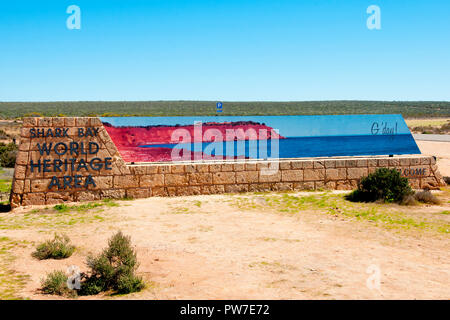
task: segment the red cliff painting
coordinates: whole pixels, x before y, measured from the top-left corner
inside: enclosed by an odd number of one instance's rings
[[[179,143],[204,143],[228,141],[240,141],[261,140],[286,139],[279,135],[274,129],[261,123],[250,121],[238,121],[236,122],[209,122],[198,125],[159,125],[137,126],[114,126],[107,122],[103,123],[108,133],[118,149],[125,162],[169,162],[175,160],[172,158],[173,146]],[[178,151],[184,160],[204,159],[207,160],[222,159],[222,155],[207,154],[201,151],[196,152],[189,150],[183,149]]]

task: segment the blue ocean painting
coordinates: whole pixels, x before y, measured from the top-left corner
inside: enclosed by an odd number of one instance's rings
[[[149,161],[172,161],[162,154],[168,154],[168,150],[178,149],[184,152],[193,153],[197,152],[210,159],[233,158],[261,159],[354,156],[420,154],[420,151],[403,118],[401,115],[328,115],[324,116],[257,116],[171,117],[110,117],[101,119],[120,151],[127,155],[126,161],[136,162]],[[231,141],[216,140],[212,141],[203,139],[200,141],[193,139],[186,142],[172,141],[167,137],[176,129],[183,128],[192,133],[195,125],[202,125],[202,134],[210,128],[225,131],[221,126],[246,130],[250,128],[258,129],[265,128],[279,134],[279,139],[274,132],[270,138],[263,138],[259,137],[246,139],[237,138]],[[158,157],[155,152],[160,152]],[[150,155],[145,157],[146,152]]]

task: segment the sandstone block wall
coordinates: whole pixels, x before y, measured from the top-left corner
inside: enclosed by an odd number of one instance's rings
[[[32,205],[51,205],[65,202],[98,200],[105,198],[144,198],[154,196],[170,196],[265,191],[327,189],[350,190],[356,188],[359,180],[380,167],[395,168],[408,178],[413,188],[426,188],[435,189],[444,184],[433,157],[417,155],[395,156],[296,159],[273,161],[242,160],[231,162],[209,162],[162,164],[158,163],[129,165],[124,162],[101,122],[98,118],[24,118],[10,201],[12,207]],[[53,147],[48,153],[43,149],[43,145]]]

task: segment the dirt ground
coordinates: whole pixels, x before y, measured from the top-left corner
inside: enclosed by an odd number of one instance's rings
[[[147,287],[143,292],[118,297],[96,296],[88,299],[108,298],[133,299],[450,299],[450,293],[450,203],[450,189],[441,194],[443,204],[436,206],[420,206],[409,209],[409,217],[420,217],[427,221],[439,220],[440,229],[416,228],[414,224],[387,224],[375,219],[358,219],[345,213],[345,204],[338,201],[335,215],[319,209],[319,202],[294,213],[280,207],[274,207],[269,197],[322,197],[323,193],[271,194],[222,195],[148,199],[119,202],[119,206],[96,212],[79,213],[45,214],[50,208],[18,209],[12,219],[10,214],[0,214],[0,237],[16,242],[10,252],[14,257],[8,269],[27,278],[18,288],[17,297],[36,299],[53,299],[58,297],[39,294],[40,281],[48,272],[59,269],[65,270],[73,264],[86,271],[85,259],[89,252],[97,253],[107,245],[107,239],[118,230],[130,235],[137,250],[140,265],[138,272],[146,279]],[[30,256],[37,243],[51,237],[55,231],[64,232],[71,238],[77,249],[73,256],[64,260],[36,260]],[[394,219],[405,208],[395,205],[377,205],[376,209]],[[380,290],[367,285],[373,270],[379,270]],[[341,193],[332,192],[329,197],[339,197]],[[402,216],[397,221],[409,221]]]
[[[443,142],[421,141],[416,141],[417,144],[422,153],[426,155],[432,155],[437,157],[437,162],[440,173],[444,176],[450,176],[450,142]]]

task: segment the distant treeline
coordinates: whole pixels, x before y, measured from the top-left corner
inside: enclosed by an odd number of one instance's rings
[[[11,119],[26,116],[149,116],[185,116],[218,115],[222,116],[241,115],[314,115],[337,114],[401,114],[405,117],[450,117],[450,102],[401,102],[379,101],[316,101],[294,102],[223,102],[223,112],[217,113],[216,109],[216,101],[153,101],[131,102],[107,102],[97,101],[95,102],[0,102],[0,117]]]

